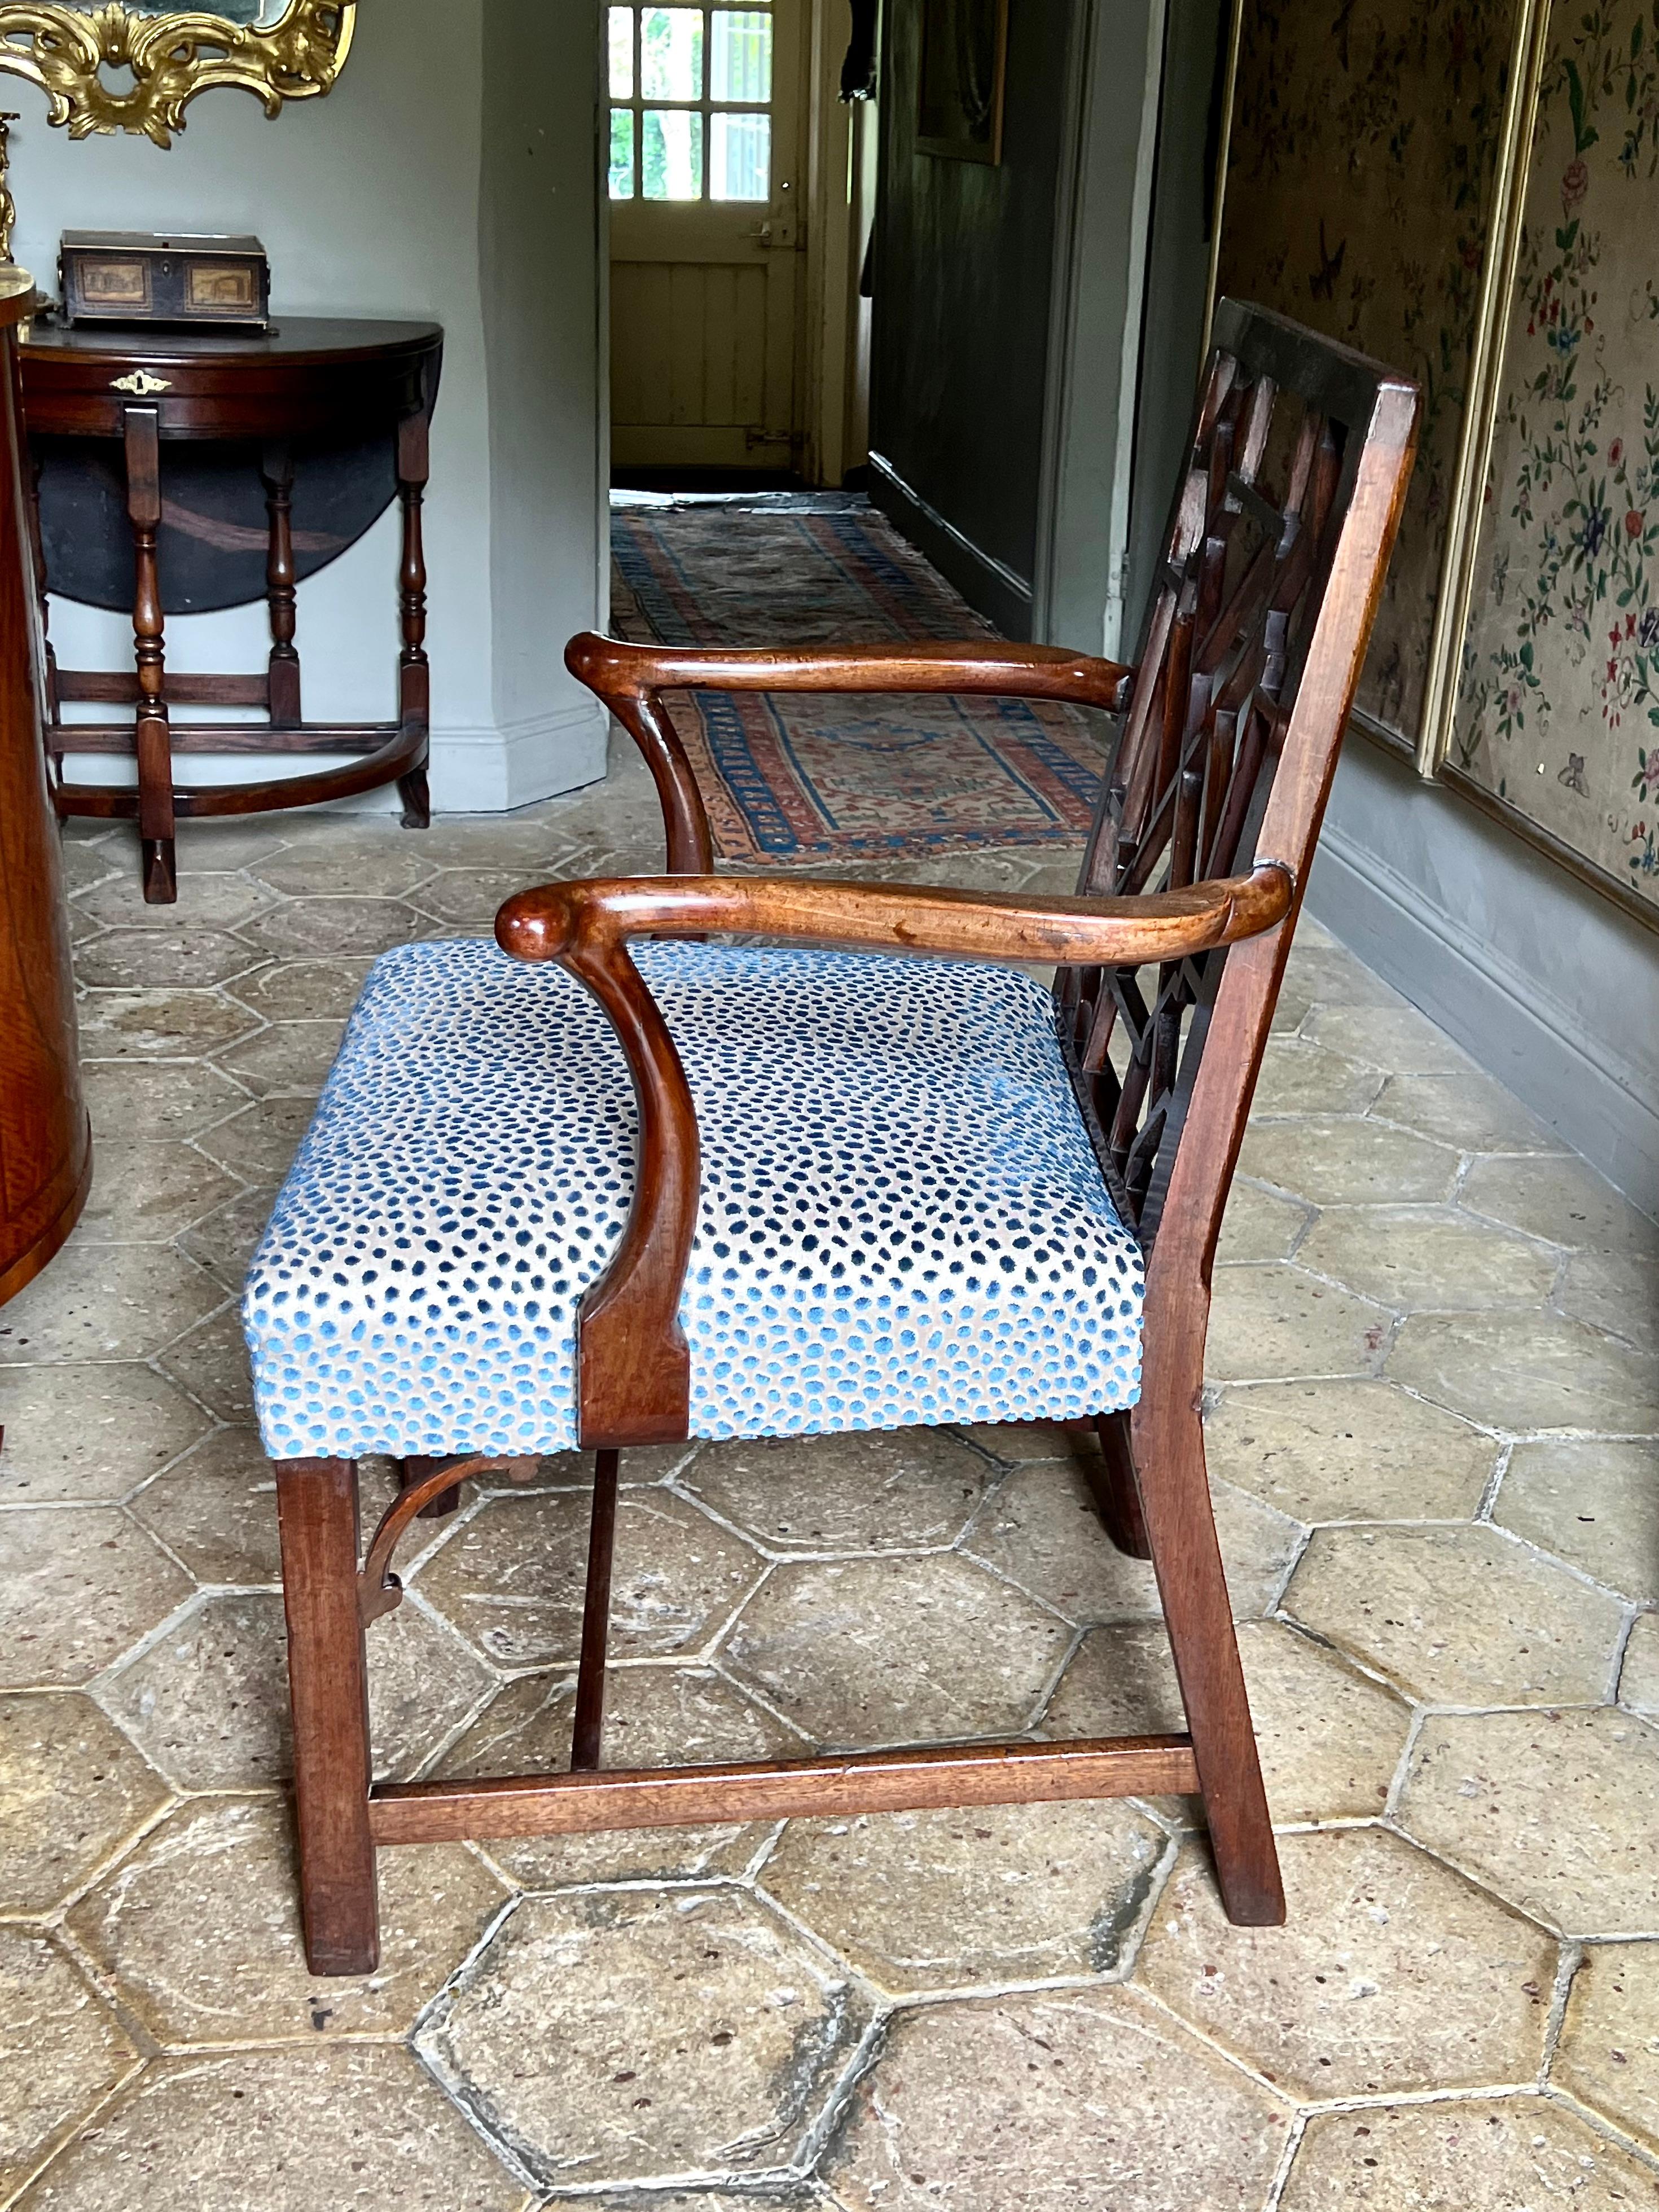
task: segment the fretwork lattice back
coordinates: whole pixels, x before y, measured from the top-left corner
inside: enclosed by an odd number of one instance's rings
[[[1127,895],[1177,888],[1247,868],[1279,764],[1308,647],[1319,620],[1378,380],[1370,365],[1263,311],[1221,301],[1191,449],[1148,610],[1133,688],[1116,738],[1078,890],[1082,896]],[[1060,1035],[1091,1135],[1119,1209],[1149,1248],[1157,1231],[1226,956],[1220,951],[1151,970],[1065,968],[1054,984]]]

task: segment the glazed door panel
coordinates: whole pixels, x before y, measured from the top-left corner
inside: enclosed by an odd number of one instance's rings
[[[799,0],[738,9],[687,5],[610,8],[612,462],[628,467],[712,467],[775,471],[790,466],[796,434],[801,240],[798,212],[802,93]]]

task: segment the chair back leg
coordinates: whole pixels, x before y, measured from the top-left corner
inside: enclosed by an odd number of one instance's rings
[[[583,1625],[573,1729],[571,1769],[577,1771],[593,1770],[600,1765],[605,1674],[620,1455],[617,1449],[600,1449],[596,1455]]]
[[[1285,1918],[1285,1897],[1213,1517],[1196,1395],[1149,1373],[1148,1388],[1133,1417],[1132,1438],[1139,1496],[1206,1814],[1219,1887],[1228,1918],[1238,1925],[1279,1925]]]
[[[358,1595],[358,1490],[356,1462],[340,1460],[298,1460],[275,1463],[288,1638],[301,1901],[307,1962],[313,1974],[337,1975],[372,1973],[379,1961],[376,1867],[369,1813],[371,1765],[366,1652]]]

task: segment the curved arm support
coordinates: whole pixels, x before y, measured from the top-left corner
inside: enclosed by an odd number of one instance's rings
[[[626,1055],[641,1116],[635,1190],[623,1238],[603,1278],[583,1298],[578,1319],[579,1433],[585,1449],[681,1440],[689,1431],[690,1359],[678,1312],[696,1221],[700,1187],[700,1137],[688,1079],[663,1018],[626,949],[628,938],[741,933],[808,943],[1018,963],[1135,965],[1177,960],[1269,930],[1291,909],[1295,886],[1286,868],[1267,862],[1244,875],[1156,896],[1091,900],[1056,898],[1027,903],[962,892],[790,879],[707,876],[589,881],[549,885],[515,895],[497,915],[496,939],[505,951],[525,960],[556,960],[593,993],[611,1021]]]
[[[535,1460],[502,1460],[498,1457],[479,1456],[444,1463],[399,1492],[378,1524],[358,1577],[358,1607],[364,1626],[394,1610],[402,1601],[403,1585],[392,1569],[396,1550],[404,1531],[429,1502],[462,1481],[489,1470],[505,1470],[512,1480],[530,1480],[533,1476]]]

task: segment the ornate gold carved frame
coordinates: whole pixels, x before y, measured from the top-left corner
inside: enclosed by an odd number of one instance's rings
[[[76,138],[121,131],[144,136],[163,149],[185,125],[185,107],[201,93],[222,86],[251,92],[274,117],[285,101],[320,96],[330,90],[349,53],[357,0],[289,0],[279,21],[262,26],[239,26],[205,10],[140,15],[119,0],[84,9],[47,0],[0,0],[0,70],[21,77],[45,91],[51,120]],[[131,71],[131,86],[112,82],[106,72]]]

